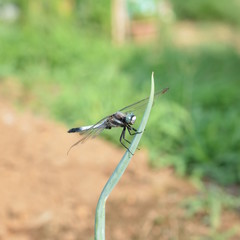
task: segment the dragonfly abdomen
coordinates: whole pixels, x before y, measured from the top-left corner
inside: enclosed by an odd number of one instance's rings
[[[68,131],[68,133],[81,132],[87,131],[88,130],[92,128],[93,126],[93,130],[94,129],[99,127],[99,125],[94,126],[92,125],[88,125],[90,126],[85,126],[81,127],[73,128]]]
[[[68,133],[78,132],[82,130],[79,130],[82,128],[73,128],[69,130],[68,129]]]

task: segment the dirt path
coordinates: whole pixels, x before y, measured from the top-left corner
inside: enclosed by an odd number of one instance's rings
[[[0,165],[0,239],[22,240],[59,239],[64,240],[87,239],[93,239],[94,233],[94,215],[98,198],[104,185],[116,166],[124,151],[100,139],[95,139],[73,149],[67,157],[66,153],[70,145],[77,140],[77,136],[67,134],[67,130],[65,126],[42,118],[26,112],[19,113],[8,103],[1,101],[0,106],[0,150],[1,154]],[[176,239],[181,240],[192,239],[196,236],[203,236],[209,234],[209,227],[199,219],[188,219],[179,204],[182,200],[194,193],[194,189],[188,181],[176,177],[171,169],[153,171],[147,167],[147,153],[143,150],[137,152],[122,179],[107,202],[106,227],[106,239],[136,239],[140,240],[147,239],[153,240],[160,239]],[[228,214],[230,221],[240,222],[235,215]]]

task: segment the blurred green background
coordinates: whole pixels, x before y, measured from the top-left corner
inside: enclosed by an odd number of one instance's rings
[[[156,91],[168,86],[171,90],[156,101],[147,129],[142,140],[142,145],[149,149],[151,166],[174,166],[178,173],[202,179],[211,179],[219,184],[228,185],[240,183],[240,96],[239,92],[240,82],[240,39],[239,35],[240,17],[240,1],[235,0],[187,1],[174,0],[164,1],[127,1],[127,11],[128,23],[143,22],[150,23],[156,30],[150,40],[138,41],[134,38],[133,28],[128,28],[127,34],[121,44],[112,39],[112,8],[110,0],[104,0],[99,4],[92,0],[67,0],[57,1],[37,0],[33,1],[21,0],[0,0],[0,82],[17,82],[22,88],[21,94],[17,96],[16,103],[21,107],[29,107],[34,111],[46,114],[72,127],[92,124],[103,117],[133,102],[149,95],[151,71],[155,73]],[[183,36],[183,40],[190,40],[189,44],[185,45],[178,41],[181,33],[190,25],[196,34],[201,31],[202,35]],[[116,131],[109,131],[102,136],[118,144],[118,136]],[[178,28],[181,23],[185,23],[186,28]],[[220,29],[215,36],[213,30]]]

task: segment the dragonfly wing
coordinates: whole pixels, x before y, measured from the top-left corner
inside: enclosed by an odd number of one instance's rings
[[[80,143],[84,143],[87,139],[96,137],[99,134],[106,128],[106,122],[109,117],[110,116],[107,116],[99,121],[95,124],[91,126],[82,127],[82,128],[83,129],[79,128],[80,129],[79,133],[80,135],[84,135],[81,139],[72,145],[68,151],[68,154],[72,148]]]
[[[88,139],[92,137],[92,138],[97,136],[99,134],[106,128],[106,125],[107,119],[110,117],[108,116],[104,118],[99,121],[95,124],[91,126],[87,129],[82,130],[84,131],[79,132],[80,135],[85,135],[80,141],[80,142],[84,142]]]
[[[143,109],[147,104],[149,99],[149,97],[146,98],[141,100],[130,105],[119,110],[120,112],[131,113],[131,112],[134,113],[138,111]],[[154,96],[154,100],[161,95],[168,91],[169,88],[165,88],[160,91],[155,93]]]
[[[106,126],[104,121],[102,124],[96,127],[94,127],[94,125],[88,130],[85,131],[80,133],[80,135],[85,135],[81,138],[80,142],[82,143],[86,141],[87,139],[96,137],[98,135],[105,129]]]

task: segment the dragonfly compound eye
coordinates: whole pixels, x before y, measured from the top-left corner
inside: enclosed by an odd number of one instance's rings
[[[136,120],[136,116],[132,113],[131,114],[127,114],[126,117],[126,123],[130,124],[134,124],[135,120]]]
[[[134,124],[134,123],[136,120],[136,116],[134,115],[132,115],[131,120],[131,122],[129,123],[133,124]]]

